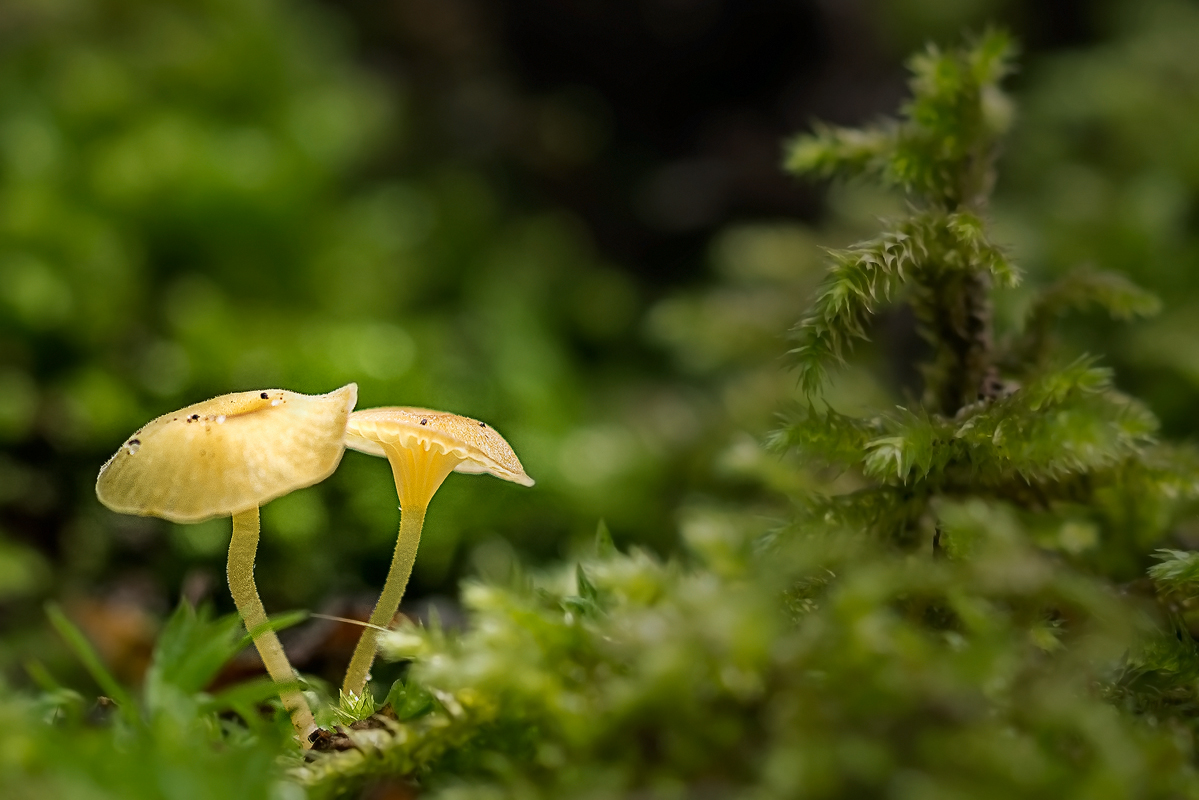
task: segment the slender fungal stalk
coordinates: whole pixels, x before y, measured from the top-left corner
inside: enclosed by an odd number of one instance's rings
[[[362,696],[376,652],[379,628],[388,628],[397,610],[409,580],[416,557],[427,506],[421,505],[414,508],[401,507],[401,517],[398,538],[384,588],[368,623],[376,627],[365,628],[358,642],[347,670],[342,689],[344,693]]]
[[[256,507],[233,515],[232,535],[228,554],[227,569],[228,582],[235,604],[269,674],[277,684],[295,683],[299,678],[288,660],[276,633],[267,627],[268,619],[254,581],[253,570],[260,529],[259,509]],[[316,728],[310,708],[302,694],[294,689],[280,693],[283,704],[290,714],[302,746],[306,749],[310,747],[309,736]]]

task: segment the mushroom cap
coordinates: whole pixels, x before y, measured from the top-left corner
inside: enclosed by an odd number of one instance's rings
[[[357,385],[352,383],[328,394],[311,396],[278,389],[225,394],[162,416],[137,430],[101,469],[96,483],[96,495],[105,506],[120,513],[159,516],[175,522],[195,522],[248,510],[295,490],[320,482],[335,470],[344,452],[346,421],[357,400]]]
[[[402,448],[417,447],[425,449],[437,448],[441,453],[462,458],[453,471],[465,473],[485,473],[526,486],[534,485],[507,441],[495,430],[482,421],[450,413],[414,407],[382,407],[356,411],[350,415],[346,428],[346,446],[357,451],[386,458],[384,443]]]

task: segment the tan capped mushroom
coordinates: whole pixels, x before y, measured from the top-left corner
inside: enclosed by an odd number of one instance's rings
[[[534,485],[506,440],[490,426],[477,420],[450,413],[410,407],[386,407],[360,410],[351,414],[346,429],[346,447],[369,454],[387,458],[392,469],[400,502],[401,516],[398,540],[384,588],[369,621],[374,627],[365,628],[355,649],[343,683],[343,693],[356,698],[362,695],[376,651],[378,628],[388,626],[398,609],[415,561],[426,510],[432,497],[450,472],[485,473],[526,486]]]
[[[158,516],[181,524],[231,515],[232,531],[226,573],[234,602],[272,679],[281,684],[296,683],[297,677],[269,623],[252,575],[260,529],[259,506],[293,491],[322,481],[335,470],[344,452],[345,423],[358,398],[356,383],[326,394],[313,396],[277,389],[226,394],[159,417],[136,431],[100,470],[96,486],[97,497],[109,508],[120,513]],[[294,689],[280,693],[305,747],[315,726],[312,714],[302,694]]]

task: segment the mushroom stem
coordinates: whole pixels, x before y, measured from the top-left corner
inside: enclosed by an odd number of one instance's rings
[[[278,684],[294,684],[299,678],[288,660],[276,633],[269,628],[268,618],[256,588],[253,571],[260,530],[259,508],[255,506],[251,509],[234,514],[227,566],[227,578],[234,602],[271,678]],[[309,736],[316,728],[313,716],[305,698],[299,691],[293,689],[279,693],[283,704],[290,714],[301,744],[306,749],[310,748]]]
[[[425,515],[430,501],[446,477],[464,459],[460,456],[428,443],[404,446],[388,442],[381,444],[392,469],[400,502],[401,518],[397,542],[383,591],[369,620],[372,625],[385,628],[389,627],[403,597],[416,557]],[[364,629],[354,652],[343,683],[343,693],[362,696],[375,655],[379,631],[369,627]]]
[[[384,628],[389,627],[406,589],[416,557],[427,505],[414,508],[401,508],[401,518],[396,546],[383,590],[369,619],[371,625]],[[363,632],[357,644],[343,681],[343,692],[362,696],[375,656],[379,630],[367,627]]]

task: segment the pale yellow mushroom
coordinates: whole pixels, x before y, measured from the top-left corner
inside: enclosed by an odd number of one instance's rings
[[[359,697],[363,693],[376,652],[378,628],[388,626],[399,607],[415,561],[426,511],[431,498],[451,471],[466,473],[485,473],[526,486],[534,485],[506,440],[491,427],[477,420],[449,413],[409,407],[363,409],[350,415],[346,430],[346,447],[369,454],[387,458],[392,469],[400,502],[401,518],[397,543],[384,588],[369,621],[374,627],[365,627],[354,652],[343,683],[343,693]]]
[[[179,523],[190,523],[231,515],[232,531],[226,573],[234,602],[272,679],[281,684],[296,683],[297,677],[269,623],[252,575],[260,528],[259,506],[293,491],[322,481],[335,470],[344,452],[345,424],[358,396],[355,383],[327,394],[310,396],[279,389],[226,394],[159,417],[135,432],[101,469],[96,483],[96,495],[105,506],[120,513],[157,516]],[[280,693],[305,748],[316,723],[302,694],[294,689]]]

